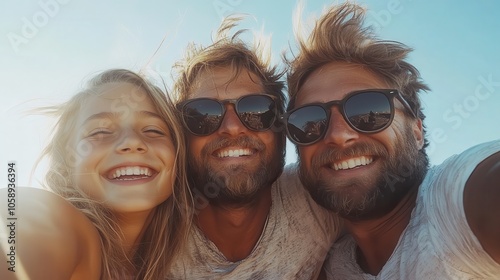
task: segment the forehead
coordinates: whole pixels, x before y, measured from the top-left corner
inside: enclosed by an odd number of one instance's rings
[[[297,95],[296,103],[295,107],[305,104],[316,102],[325,102],[333,100],[339,100],[352,91],[377,88],[382,89],[389,88],[388,83],[380,76],[369,70],[361,65],[344,62],[332,62],[321,67],[312,72],[305,80]]]
[[[235,77],[236,70],[234,67],[229,66],[225,67],[219,67],[207,70],[201,73],[196,79],[194,87],[188,99],[207,97],[205,98],[225,99],[235,99],[251,93],[264,93],[264,88],[256,75],[244,68],[241,69],[239,73]]]
[[[110,83],[97,88],[97,93],[88,97],[82,105],[79,118],[81,120],[85,119],[89,116],[104,112],[116,113],[120,115],[128,115],[131,113],[138,111],[148,111],[154,113],[158,113],[151,99],[144,89],[129,83]]]

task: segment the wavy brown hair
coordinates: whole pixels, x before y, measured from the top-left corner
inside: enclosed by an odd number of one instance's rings
[[[428,86],[422,82],[419,71],[407,61],[407,56],[413,50],[402,43],[394,41],[380,40],[375,36],[371,27],[364,25],[365,15],[365,8],[352,3],[346,2],[339,5],[335,5],[326,10],[316,22],[313,29],[306,38],[302,28],[301,16],[303,7],[299,5],[295,14],[294,27],[295,35],[298,46],[298,54],[290,59],[285,57],[285,60],[289,67],[287,78],[290,101],[287,109],[293,109],[299,90],[309,75],[317,69],[326,64],[333,62],[346,62],[360,65],[379,75],[392,87],[399,90],[419,118],[423,120],[425,116],[422,111],[421,104],[418,94],[422,91],[429,90]]]

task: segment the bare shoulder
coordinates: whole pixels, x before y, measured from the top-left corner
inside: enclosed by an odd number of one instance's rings
[[[47,279],[98,279],[100,275],[100,239],[96,229],[86,216],[63,198],[55,194],[45,190],[33,188],[15,188],[15,197],[6,189],[0,189],[0,213],[2,223],[7,225],[1,226],[6,230],[5,234],[1,234],[1,246],[4,252],[4,257],[8,259],[3,262],[0,273],[2,279]],[[6,197],[15,199],[9,201]]]
[[[499,264],[500,264],[500,194],[500,152],[496,152],[478,164],[469,178],[466,183],[464,191],[464,208],[468,224],[486,252]]]

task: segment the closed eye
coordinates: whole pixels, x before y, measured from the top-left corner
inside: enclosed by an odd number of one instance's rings
[[[96,137],[100,136],[103,137],[103,136],[112,134],[113,132],[107,129],[105,129],[99,128],[101,129],[97,129],[90,132],[87,137]]]
[[[156,128],[147,128],[143,130],[144,133],[149,136],[152,137],[166,136],[168,134],[163,131],[163,130]]]

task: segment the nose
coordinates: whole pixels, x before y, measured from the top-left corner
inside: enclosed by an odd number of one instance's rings
[[[238,117],[234,107],[234,104],[227,104],[226,107],[226,111],[221,124],[218,130],[218,133],[228,135],[235,136],[242,133],[248,129],[243,125],[243,124]]]
[[[340,113],[339,109],[335,105],[332,109],[328,127],[324,137],[325,144],[332,145],[339,147],[345,147],[353,143],[357,139],[359,138],[359,133],[351,128]]]
[[[120,139],[116,147],[116,151],[119,153],[143,153],[147,152],[148,149],[146,144],[143,140],[141,136],[133,130],[131,128],[130,130],[124,131],[123,135]]]

